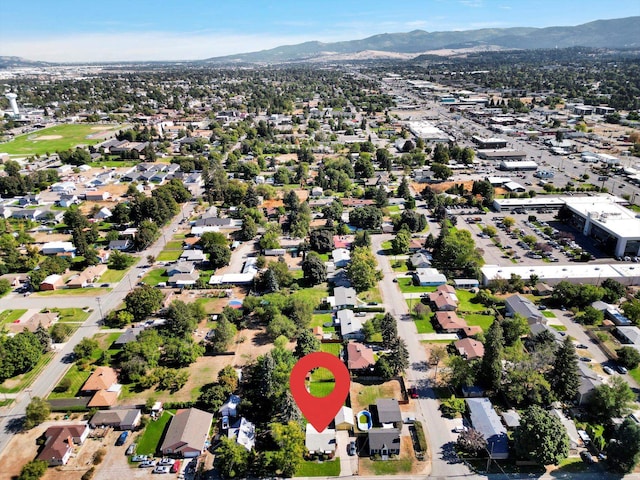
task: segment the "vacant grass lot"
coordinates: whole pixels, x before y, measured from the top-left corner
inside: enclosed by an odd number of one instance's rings
[[[80,288],[76,289],[68,289],[45,291],[37,292],[33,294],[40,297],[61,296],[78,296],[82,297],[91,296],[98,296],[110,292],[113,288]]]
[[[413,278],[409,277],[399,278],[397,283],[403,293],[421,293],[434,292],[436,289],[436,287],[430,286],[417,286],[413,284]]]
[[[41,155],[47,152],[53,153],[53,152],[66,150],[81,144],[86,145],[93,145],[103,140],[100,138],[86,138],[99,132],[110,131],[115,131],[121,129],[121,125],[73,124],[65,124],[52,127],[40,130],[16,137],[15,139],[2,145],[0,149],[5,152],[11,155]]]
[[[68,398],[77,396],[80,389],[89,377],[91,373],[89,369],[82,371],[78,369],[77,365],[74,364],[59,383],[70,381],[71,383],[68,389],[62,392],[57,392],[53,391],[47,398],[51,399]]]
[[[155,454],[159,447],[160,441],[167,425],[172,416],[169,412],[165,411],[158,420],[149,422],[142,436],[139,437],[136,453],[139,454],[155,455]]]
[[[368,459],[363,459],[366,460],[370,469],[377,475],[396,475],[402,473],[407,473],[411,472],[413,464],[411,459],[406,458],[404,459],[399,459],[383,461],[372,461]]]
[[[59,317],[59,322],[68,323],[82,323],[90,316],[90,312],[84,310],[80,308],[60,308],[51,310],[58,313]]]
[[[177,250],[165,249],[160,252],[160,253],[157,258],[157,261],[177,261],[182,253],[182,250]]]
[[[129,269],[120,270],[108,269],[100,278],[99,283],[116,283],[120,282]]]
[[[420,320],[413,320],[416,326],[418,334],[436,333],[434,328],[430,319],[422,319]]]
[[[456,295],[459,301],[458,310],[464,312],[473,312],[482,311],[486,309],[486,307],[479,303],[472,303],[471,300],[476,294],[466,290],[456,290]]]
[[[340,472],[340,463],[338,458],[331,461],[320,462],[312,461],[304,461],[300,466],[296,472],[296,477],[312,477],[319,476],[317,477],[338,476]]]
[[[166,269],[162,268],[160,269],[156,269],[150,270],[148,274],[143,277],[142,281],[148,285],[155,286],[162,282],[166,282],[168,280],[168,276],[166,274]]]
[[[486,332],[493,322],[495,317],[491,315],[473,314],[464,314],[463,317],[466,321],[469,326],[478,326],[482,328],[482,330]]]
[[[27,309],[9,309],[4,311],[0,313],[0,324],[7,324],[12,323],[19,319],[23,314],[27,312]]]

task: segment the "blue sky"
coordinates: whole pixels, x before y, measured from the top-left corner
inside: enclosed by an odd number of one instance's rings
[[[193,0],[189,1],[157,0],[0,0],[0,55],[16,55],[35,60],[54,61],[175,60],[197,59],[260,50],[312,40],[329,42],[362,38],[381,33],[404,32],[416,29],[436,31],[523,26],[542,27],[558,25],[575,25],[599,19],[616,18],[640,15],[640,0],[403,0],[399,1],[297,0],[262,1],[258,0]]]

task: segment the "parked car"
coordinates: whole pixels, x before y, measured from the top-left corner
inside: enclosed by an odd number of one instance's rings
[[[416,419],[415,417],[407,417],[402,421],[406,424],[411,424],[415,423]]]
[[[588,357],[580,357],[580,360],[584,362],[588,362],[587,363],[592,361],[592,359]]]
[[[123,431],[118,438],[115,443],[115,446],[123,446],[126,441],[128,437],[129,433],[128,431]]]
[[[464,426],[456,426],[453,430],[454,433],[461,433],[466,431],[466,427]]]
[[[576,347],[578,349],[588,349],[588,347],[586,345],[582,344],[577,344]]]
[[[158,466],[153,469],[152,473],[157,474],[165,474],[170,473],[171,466]]]
[[[583,461],[584,462],[590,464],[594,463],[594,459],[592,455],[587,451],[585,450],[580,453],[580,456]]]
[[[355,441],[351,441],[348,446],[347,449],[347,451],[348,455],[352,456],[356,454],[356,443]]]
[[[408,389],[408,393],[410,397],[415,399],[420,397],[419,396],[418,391],[416,387],[414,386],[413,386]]]
[[[132,462],[144,462],[148,460],[150,456],[146,455],[134,455],[131,459]]]
[[[143,462],[139,464],[139,468],[147,468],[154,467],[157,465],[157,461],[153,460],[146,460],[148,461],[143,461]]]
[[[132,443],[127,449],[125,453],[125,455],[133,455],[135,452],[137,445],[136,443]]]
[[[180,470],[181,462],[180,460],[176,460],[170,468],[170,473],[178,473]]]
[[[159,467],[160,466],[170,466],[174,464],[175,462],[175,460],[170,458],[165,458],[167,457],[163,458],[158,462]]]
[[[604,366],[603,369],[604,372],[610,375],[613,375],[615,373],[613,369],[612,368],[608,366]]]
[[[229,417],[225,415],[225,416],[222,417],[221,424],[222,429],[228,429],[229,427]]]
[[[622,374],[627,374],[628,372],[627,368],[621,365],[618,365],[616,368],[619,373]]]

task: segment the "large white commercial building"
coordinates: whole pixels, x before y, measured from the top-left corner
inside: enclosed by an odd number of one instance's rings
[[[408,123],[408,127],[413,135],[426,141],[435,142],[448,142],[450,139],[449,135],[434,125],[429,122],[423,121],[413,121]]]
[[[631,263],[607,264],[573,263],[569,264],[557,264],[518,266],[485,265],[481,268],[482,276],[482,284],[486,286],[493,280],[509,280],[513,274],[525,280],[529,280],[533,274],[537,277],[537,281],[553,285],[563,281],[579,284],[581,283],[598,285],[608,278],[614,279],[625,285],[640,285],[640,265]]]

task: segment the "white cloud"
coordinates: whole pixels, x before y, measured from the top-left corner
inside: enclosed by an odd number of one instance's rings
[[[22,38],[3,38],[0,42],[0,55],[14,55],[34,60],[58,62],[132,61],[153,60],[193,60],[261,50],[313,40],[332,41],[350,39],[353,32],[336,32],[328,36],[310,32],[305,35],[284,36],[261,34],[230,34],[203,32],[184,34],[161,32],[148,32],[97,33],[70,35],[62,37]]]
[[[478,8],[483,6],[483,0],[460,0],[460,3],[466,6],[474,8]]]

